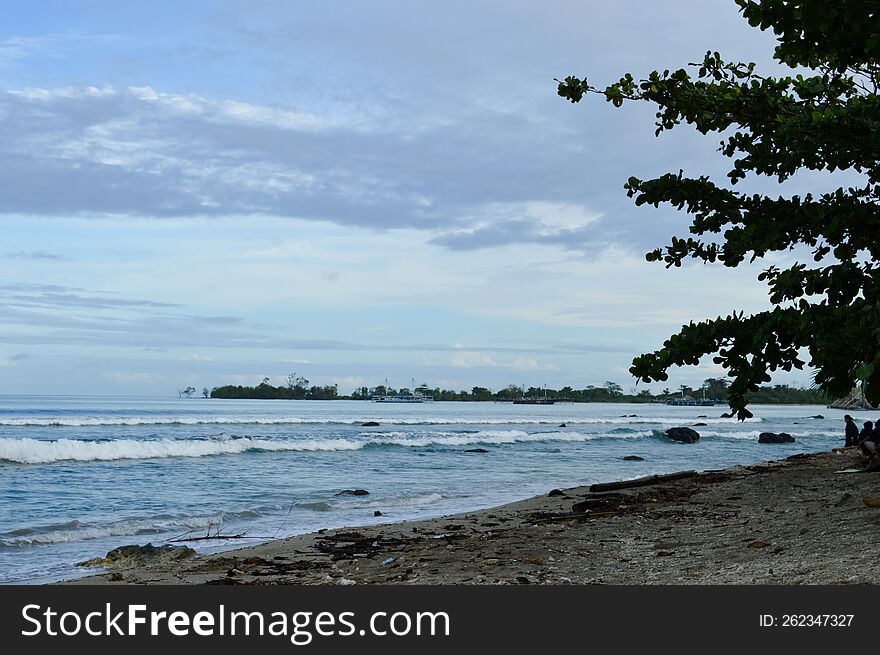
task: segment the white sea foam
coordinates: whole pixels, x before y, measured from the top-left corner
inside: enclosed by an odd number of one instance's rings
[[[560,432],[544,432],[530,433],[520,430],[486,430],[473,433],[433,433],[423,436],[415,436],[406,432],[388,432],[372,436],[367,443],[374,445],[393,445],[407,447],[423,447],[435,445],[442,446],[497,445],[532,442],[581,442],[611,438],[637,438],[650,436],[651,432],[647,431],[626,433],[583,433],[574,431]]]
[[[485,430],[474,432],[433,432],[418,434],[403,431],[363,432],[352,438],[274,439],[221,435],[208,439],[164,439],[152,440],[120,439],[99,441],[68,439],[46,440],[27,438],[0,438],[0,461],[28,464],[45,464],[63,461],[101,461],[230,455],[248,452],[271,451],[313,452],[356,451],[368,447],[392,446],[414,448],[435,446],[448,447],[462,447],[474,445],[504,445],[535,442],[585,442],[603,439],[638,439],[663,434],[658,430],[611,431],[607,432],[552,431],[532,432],[514,429],[510,430]],[[699,431],[702,437],[754,440],[758,438],[760,431],[710,431]],[[834,437],[839,433],[831,431],[811,431],[807,432],[789,432],[796,437]]]
[[[101,441],[77,440],[71,439],[43,440],[28,438],[0,438],[0,461],[28,464],[44,464],[62,461],[102,461],[180,457],[199,457],[242,453],[252,451],[297,451],[308,452],[331,451],[354,451],[370,446],[428,447],[436,446],[500,445],[527,442],[582,442],[605,438],[636,438],[650,436],[650,432],[637,432],[621,434],[566,432],[550,432],[530,433],[519,430],[488,430],[472,433],[432,433],[421,437],[402,432],[390,432],[366,435],[358,439],[264,439],[247,437],[237,438],[221,436],[210,439],[172,439],[150,440],[121,439]]]
[[[186,439],[139,440],[125,439],[98,441],[63,439],[50,441],[27,438],[1,438],[0,443],[0,460],[28,464],[42,464],[68,460],[77,461],[106,461],[126,459],[145,459],[179,457],[198,457],[228,454],[237,454],[249,451],[329,451],[356,450],[363,447],[364,443],[343,439],[277,440],[246,438],[233,439],[229,438],[204,440]]]
[[[330,419],[306,417],[274,417],[270,418],[210,416],[202,417],[49,417],[42,418],[30,417],[7,417],[0,419],[0,426],[63,427],[175,425],[301,425],[305,424],[326,425],[357,425],[370,421],[377,421],[387,425],[440,425],[467,424],[476,425],[527,424],[554,424],[561,419],[570,425],[614,425],[647,424],[675,425],[695,420],[709,424],[740,424],[739,419],[731,418],[657,417],[586,418],[566,419],[561,411],[560,418],[551,420],[546,417],[527,418],[523,417],[505,418],[460,417],[439,419],[435,417],[372,417]],[[761,417],[751,417],[745,422],[762,422]]]
[[[747,431],[735,432],[713,431],[706,431],[698,430],[701,437],[713,437],[737,439],[750,440],[757,440],[759,436],[763,431]],[[796,438],[813,437],[839,437],[842,439],[842,431],[793,431],[785,430],[786,433]]]
[[[75,542],[112,537],[196,531],[203,531],[220,523],[221,519],[217,516],[207,517],[183,517],[159,519],[153,518],[140,518],[128,519],[105,524],[86,524],[75,521],[59,525],[39,526],[32,528],[17,530],[0,535],[0,547],[18,547]]]

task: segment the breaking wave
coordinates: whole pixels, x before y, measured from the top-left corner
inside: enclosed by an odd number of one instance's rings
[[[521,443],[560,442],[573,443],[614,439],[638,439],[664,435],[660,430],[613,430],[604,432],[554,431],[530,432],[515,430],[486,430],[474,432],[433,432],[421,435],[403,431],[363,432],[350,438],[277,439],[220,435],[205,439],[136,439],[90,440],[66,439],[48,440],[28,438],[0,438],[0,462],[24,464],[46,464],[65,461],[107,461],[131,459],[192,458],[255,452],[325,452],[358,451],[366,448],[387,447],[423,448],[432,446],[459,447],[482,445],[505,445]],[[699,431],[701,437],[747,440],[757,440],[760,431]],[[808,432],[789,432],[795,437],[825,437],[838,436],[834,431],[812,431]]]
[[[25,464],[43,464],[61,461],[107,461],[127,459],[148,459],[178,457],[198,457],[229,454],[238,454],[250,451],[327,451],[356,450],[362,448],[363,444],[347,439],[322,439],[291,441],[260,439],[247,437],[239,438],[225,438],[207,439],[179,439],[143,440],[125,439],[98,441],[67,439],[50,440],[0,438],[0,460]]]
[[[31,527],[0,533],[0,548],[9,548],[66,543],[113,537],[164,534],[171,532],[187,532],[193,530],[205,530],[210,526],[218,524],[218,517],[199,517],[135,518],[104,524],[94,524],[72,521],[60,524]]]
[[[390,446],[405,447],[491,445],[552,441],[567,442],[581,442],[604,438],[632,438],[650,436],[650,432],[637,432],[624,435],[613,435],[601,433],[588,434],[576,432],[547,432],[530,434],[521,430],[489,431],[470,433],[435,433],[424,436],[414,436],[404,432],[390,432],[364,435],[357,439],[344,438],[291,440],[220,436],[209,439],[171,439],[149,440],[122,439],[98,441],[69,439],[45,440],[26,438],[0,438],[0,461],[28,464],[45,464],[63,461],[107,461],[127,459],[149,459],[179,457],[199,457],[265,451],[296,451],[309,452],[332,451],[356,451],[367,447]]]
[[[169,425],[356,425],[374,420],[386,425],[442,425],[453,424],[476,425],[511,424],[554,424],[564,419],[568,425],[615,425],[646,424],[679,425],[684,421],[697,420],[709,424],[738,424],[740,420],[733,418],[652,417],[590,418],[567,419],[562,413],[553,420],[537,418],[501,418],[495,419],[459,417],[455,418],[385,417],[373,416],[349,419],[334,419],[291,417],[260,418],[250,417],[81,417],[74,418],[58,417],[35,418],[25,417],[0,418],[0,426],[21,427],[67,427]],[[751,417],[745,422],[762,422],[760,417]]]

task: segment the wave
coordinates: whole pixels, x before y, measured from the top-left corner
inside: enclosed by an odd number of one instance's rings
[[[241,454],[249,452],[326,452],[357,451],[365,448],[392,447],[422,448],[431,446],[460,447],[475,445],[502,445],[544,442],[586,442],[595,440],[636,439],[662,435],[658,430],[617,429],[603,432],[556,431],[530,432],[514,430],[485,430],[474,432],[434,432],[423,434],[402,431],[364,432],[350,438],[277,439],[254,437],[237,437],[224,434],[205,439],[148,439],[83,440],[71,439],[44,440],[29,438],[0,437],[0,462],[24,464],[47,464],[64,461],[108,461],[132,459],[193,458],[198,457]],[[699,431],[702,437],[756,440],[760,431]],[[796,437],[839,437],[837,431],[809,431],[789,433]]]
[[[325,512],[337,510],[346,510],[354,508],[370,509],[375,507],[387,510],[389,508],[405,508],[433,504],[443,500],[444,496],[436,492],[373,498],[347,497],[339,498],[335,496],[332,500],[295,503],[296,507],[319,512]]]
[[[272,440],[245,437],[239,438],[142,440],[126,439],[98,441],[63,439],[50,441],[27,438],[0,438],[0,461],[28,464],[44,464],[62,461],[108,461],[128,459],[148,459],[178,457],[198,457],[242,453],[250,451],[335,451],[360,449],[365,444],[345,439],[320,439],[293,441]]]
[[[20,529],[0,534],[0,548],[14,548],[75,542],[113,537],[147,535],[156,534],[181,533],[197,530],[206,530],[211,526],[216,526],[222,520],[217,516],[198,517],[134,518],[103,524],[82,523],[78,521]]]
[[[366,444],[376,446],[392,446],[415,447],[440,446],[498,445],[533,442],[582,442],[600,439],[621,438],[637,438],[651,436],[651,431],[632,432],[625,434],[566,432],[544,432],[530,433],[519,430],[487,430],[474,433],[433,433],[423,436],[415,436],[406,432],[388,432],[372,436]]]
[[[46,464],[63,461],[109,461],[129,459],[150,459],[180,457],[199,457],[265,451],[319,452],[324,451],[354,451],[369,447],[393,446],[406,447],[490,445],[553,441],[566,442],[581,442],[605,438],[634,438],[650,436],[650,432],[637,432],[624,435],[620,434],[565,432],[552,432],[530,433],[518,430],[496,431],[489,430],[472,433],[435,433],[424,436],[414,436],[410,433],[400,432],[379,433],[360,439],[341,438],[289,440],[220,436],[209,439],[177,439],[146,440],[124,439],[95,441],[70,439],[44,440],[29,438],[0,438],[0,461],[24,464]]]
[[[709,424],[740,424],[739,420],[735,418],[655,417],[587,418],[567,419],[563,413],[559,413],[558,418],[541,420],[537,418],[500,418],[496,419],[456,417],[440,419],[436,417],[381,417],[373,416],[357,418],[335,419],[292,417],[259,418],[249,417],[83,417],[76,418],[56,417],[41,418],[27,417],[0,418],[0,426],[19,427],[82,427],[105,426],[187,425],[358,425],[370,421],[377,421],[387,425],[446,425],[459,424],[472,425],[535,424],[554,424],[563,420],[570,425],[615,425],[648,424],[676,425],[695,420]],[[762,422],[761,417],[751,417],[745,422]]]
[[[757,440],[762,431],[727,432],[717,431],[708,431],[706,432],[698,430],[701,437],[713,437],[746,440]],[[796,438],[815,437],[839,437],[843,439],[842,431],[797,431],[783,430],[779,432],[784,432]]]

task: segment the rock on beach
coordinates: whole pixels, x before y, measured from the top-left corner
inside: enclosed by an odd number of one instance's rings
[[[694,443],[698,441],[700,437],[699,433],[691,428],[683,427],[674,427],[666,430],[665,435],[672,440],[681,443]]]
[[[759,434],[758,442],[764,444],[769,444],[790,443],[795,442],[795,438],[787,433],[778,433],[764,432]]]

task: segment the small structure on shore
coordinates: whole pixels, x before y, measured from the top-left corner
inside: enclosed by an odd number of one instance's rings
[[[879,408],[869,404],[865,398],[863,390],[859,387],[855,387],[847,397],[839,399],[828,405],[828,408],[856,411],[862,410],[864,411],[877,409]]]

